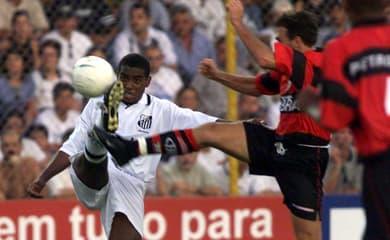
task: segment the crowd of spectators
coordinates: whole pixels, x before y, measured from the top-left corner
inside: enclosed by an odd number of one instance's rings
[[[115,67],[123,56],[131,52],[142,53],[150,60],[152,81],[146,93],[175,102],[180,106],[189,108],[222,118],[226,118],[227,100],[225,87],[207,79],[196,71],[202,58],[212,58],[221,69],[226,64],[226,26],[224,2],[220,0],[109,0],[0,0],[0,110],[1,141],[0,162],[0,199],[26,198],[24,190],[53,156],[60,145],[71,132],[85,103],[85,99],[73,91],[71,84],[71,72],[73,64],[82,56],[93,55],[105,58]],[[225,154],[215,149],[208,148],[196,153],[172,159],[161,165],[155,182],[150,184],[148,194],[160,196],[209,195],[229,195],[228,166]],[[348,31],[349,23],[339,1],[311,0],[243,0],[245,7],[244,22],[257,36],[272,47],[276,39],[274,26],[275,20],[285,12],[304,9],[314,12],[320,20],[320,32],[317,46],[321,47],[328,41]],[[357,163],[350,131],[346,131],[333,137],[331,148],[331,162],[326,179],[325,190],[330,193],[358,193],[360,189],[361,166]],[[241,95],[237,106],[240,119],[256,118],[263,120],[271,127],[277,127],[279,98],[263,96],[259,98]],[[247,165],[240,163],[239,168],[239,192],[243,195],[276,194],[280,191],[274,178],[249,175]],[[46,191],[47,197],[74,197],[69,175],[65,172],[52,179]],[[254,75],[263,71],[248,55],[242,43],[237,39],[237,74]]]

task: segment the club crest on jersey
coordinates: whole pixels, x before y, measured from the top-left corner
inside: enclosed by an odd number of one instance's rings
[[[138,121],[137,120],[137,124],[141,129],[146,130],[151,128],[152,122],[152,116],[150,115],[141,114]]]
[[[168,137],[165,139],[164,146],[168,155],[173,155],[177,154],[178,150],[177,152],[177,148],[175,144],[175,143],[172,138]]]

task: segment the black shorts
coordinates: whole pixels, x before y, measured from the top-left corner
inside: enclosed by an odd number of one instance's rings
[[[390,147],[386,152],[368,158],[360,159],[364,164],[363,189],[363,203],[366,214],[366,228],[363,240],[376,239],[390,240]]]
[[[323,186],[322,182],[329,158],[328,148],[307,147],[276,141],[275,131],[269,129],[258,123],[244,122],[244,126],[246,133],[247,142],[250,161],[249,168],[251,174],[274,176],[277,180],[284,197],[284,202],[286,205],[295,216],[309,220],[316,220],[318,214],[320,215],[323,192]]]

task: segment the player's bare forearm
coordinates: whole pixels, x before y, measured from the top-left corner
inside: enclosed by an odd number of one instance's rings
[[[242,76],[236,75],[221,71],[218,71],[213,79],[218,82],[232,89],[245,94],[255,96],[259,96],[260,94],[256,88],[256,78],[252,76]]]
[[[244,25],[242,22],[234,23],[232,22],[233,25],[238,35],[248,50],[249,52],[256,60],[261,67],[269,69],[275,69],[275,59],[274,54],[270,48],[258,38],[251,33]]]
[[[47,182],[54,176],[61,172],[65,169],[70,165],[69,158],[69,156],[65,153],[61,151],[59,151],[48,165],[41,173],[39,177],[33,182],[30,184],[27,190],[30,196],[36,198],[42,198],[42,194],[41,193]]]
[[[59,151],[55,156],[52,161],[50,161],[46,168],[42,171],[39,178],[43,181],[47,182],[48,181],[54,176],[61,172],[69,166],[70,164],[69,160],[69,156],[65,153],[61,151]]]

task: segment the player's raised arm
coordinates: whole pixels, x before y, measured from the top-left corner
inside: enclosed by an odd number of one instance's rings
[[[199,72],[207,78],[214,80],[226,86],[242,93],[255,96],[259,96],[260,92],[256,88],[256,76],[243,76],[232,74],[222,71],[218,69],[215,63],[212,59],[205,59],[201,61],[199,68]]]
[[[232,24],[240,38],[247,48],[252,56],[256,59],[259,65],[264,68],[271,69],[275,69],[275,60],[274,55],[271,49],[259,39],[250,32],[244,25],[242,20],[244,12],[244,6],[240,0],[232,0],[227,6],[229,17]]]

